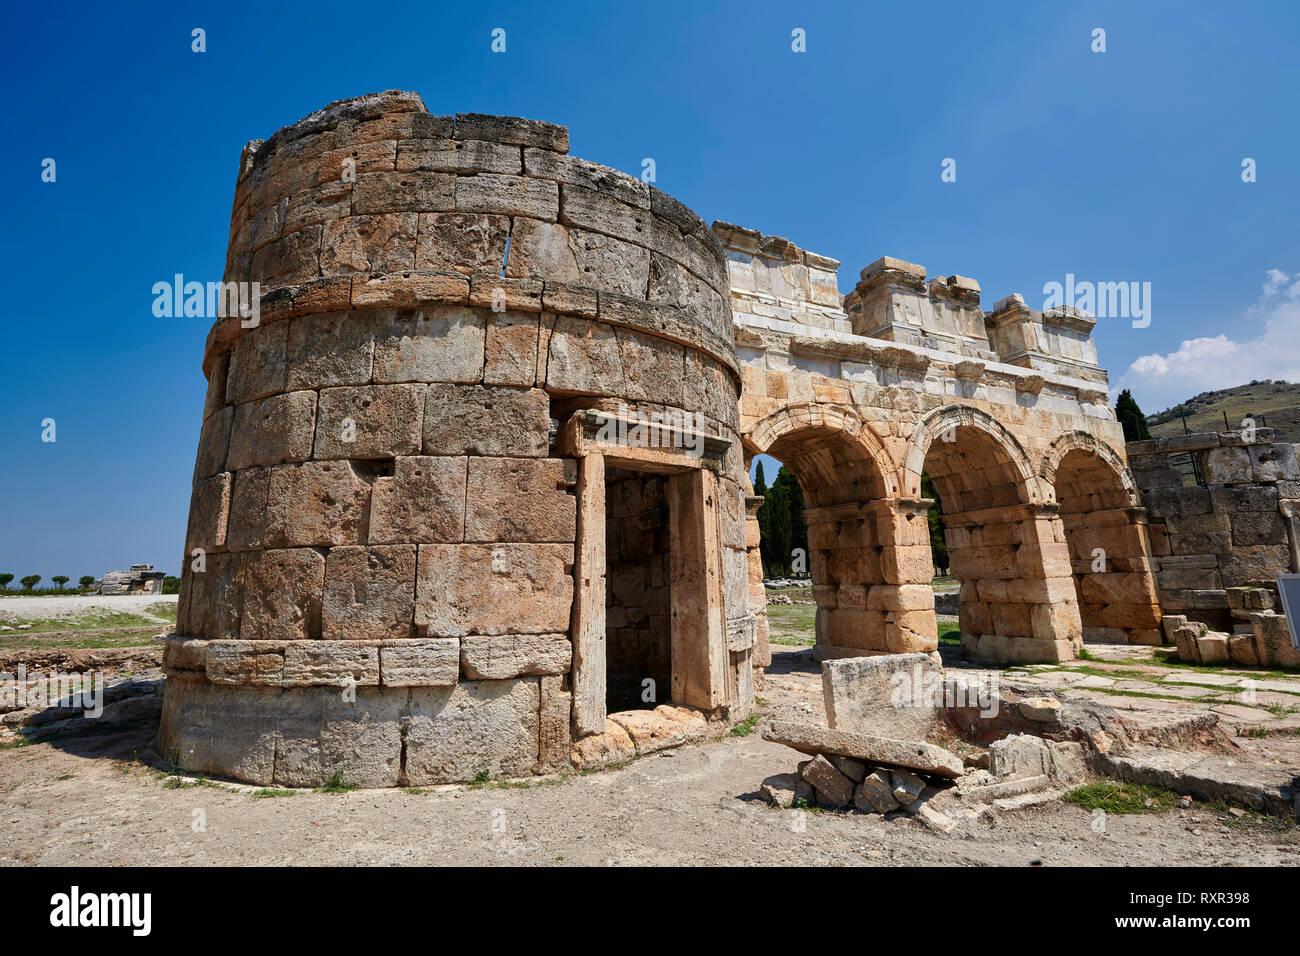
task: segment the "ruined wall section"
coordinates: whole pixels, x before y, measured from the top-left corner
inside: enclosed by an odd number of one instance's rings
[[[1161,605],[1167,614],[1175,614],[1225,632],[1234,630],[1234,611],[1270,611],[1274,599],[1252,594],[1255,607],[1234,606],[1233,599],[1244,589],[1276,592],[1276,575],[1300,570],[1300,469],[1294,444],[1274,442],[1272,429],[1258,428],[1252,433],[1194,433],[1128,443],[1128,457],[1150,518],[1151,538]]]
[[[314,784],[341,768],[351,781],[376,786],[466,779],[481,771],[515,773],[568,766],[576,461],[559,453],[554,436],[566,417],[584,406],[699,413],[704,431],[731,442],[719,481],[724,505],[741,513],[743,470],[738,438],[738,379],[722,250],[710,230],[679,202],[630,176],[567,155],[567,129],[525,119],[465,114],[432,117],[415,94],[392,92],[338,102],[243,150],[235,195],[225,279],[261,283],[260,325],[246,329],[237,317],[217,322],[209,336],[202,365],[209,382],[196,465],[177,631],[167,650],[168,687],[162,747],[180,765],[263,783]],[[747,619],[744,530],[741,522],[722,522],[729,580],[728,618]],[[361,703],[339,699],[352,684]]]

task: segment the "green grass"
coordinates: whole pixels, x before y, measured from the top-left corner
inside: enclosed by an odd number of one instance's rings
[[[338,794],[345,793],[359,789],[359,786],[355,784],[348,784],[343,782],[341,771],[337,771],[320,787],[316,788],[315,792],[321,793]]]
[[[768,605],[767,610],[770,643],[785,646],[799,646],[815,644],[816,605]]]
[[[1102,781],[1077,787],[1065,795],[1065,800],[1089,811],[1102,810],[1109,814],[1137,814],[1156,813],[1173,808],[1179,802],[1179,796],[1171,791],[1139,784],[1125,783],[1114,781]]]
[[[19,736],[16,740],[4,742],[0,742],[0,750],[4,750],[17,749],[38,743],[25,737]]]
[[[271,788],[262,788],[251,792],[250,796],[254,799],[266,799],[287,797],[291,797],[295,795],[296,791],[287,789]]]
[[[120,611],[94,611],[85,613],[56,617],[46,617],[31,619],[20,618],[0,613],[0,623],[14,627],[30,623],[30,628],[23,631],[21,636],[31,636],[36,634],[67,631],[135,627],[158,627],[160,623],[149,617],[135,613]],[[175,608],[173,604],[170,620],[175,621]]]
[[[178,775],[169,774],[164,776],[163,788],[171,790],[182,790],[203,787],[222,789],[220,785],[208,780],[204,774],[197,774],[192,780],[188,780]]]
[[[961,641],[960,627],[958,623],[954,622],[939,622],[937,626],[938,636],[939,643],[956,647],[960,647]]]
[[[752,733],[756,728],[759,718],[758,713],[753,713],[743,721],[737,724],[730,729],[730,736],[737,737],[745,737]]]

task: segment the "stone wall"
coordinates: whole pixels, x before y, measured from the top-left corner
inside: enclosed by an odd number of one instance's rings
[[[1106,379],[1090,337],[1093,319],[1070,308],[1036,311],[1014,294],[984,313],[977,281],[957,275],[930,278],[925,267],[886,256],[865,267],[854,290],[841,297],[836,284],[837,261],[799,248],[791,241],[725,223],[713,224],[726,249],[742,381],[741,428],[746,454],[771,453],[794,471],[804,489],[817,613],[817,653],[826,658],[932,650],[937,646],[922,470],[931,475],[944,511],[953,572],[962,582],[959,614],[964,648],[975,658],[1022,661],[1074,658],[1083,638],[1158,641],[1159,616],[1142,516],[1124,457],[1123,433],[1107,403]],[[1109,546],[1104,566],[1094,572],[1091,549],[1101,540]],[[752,601],[761,595],[761,567],[751,569]]]
[[[1300,570],[1296,518],[1300,502],[1300,470],[1294,445],[1274,442],[1271,429],[1261,428],[1241,433],[1195,433],[1128,443],[1128,456],[1148,514],[1161,605],[1166,613],[1180,615],[1222,631],[1231,631],[1234,625],[1229,590],[1237,588],[1275,588],[1276,575]]]
[[[679,202],[632,177],[567,155],[567,129],[531,120],[470,114],[431,116],[415,94],[392,92],[338,102],[244,149],[237,178],[225,280],[261,283],[260,325],[221,319],[210,332],[203,361],[208,387],[195,470],[177,634],[169,643],[161,749],[179,766],[265,784],[316,785],[335,773],[362,785],[419,784],[568,767],[572,739],[604,729],[603,579],[603,462],[668,472],[697,533],[678,583],[703,582],[701,646],[686,645],[694,670],[672,699],[726,719],[751,707],[754,620],[748,610],[743,468],[737,432],[738,380],[723,252],[710,230]],[[663,449],[625,448],[591,432],[596,415],[693,417]],[[699,457],[684,453],[687,437],[704,447]]]

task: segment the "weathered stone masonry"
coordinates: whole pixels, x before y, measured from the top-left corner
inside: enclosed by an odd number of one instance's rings
[[[262,283],[261,323],[247,330],[237,317],[216,323],[202,361],[209,385],[196,467],[177,634],[169,643],[161,747],[177,765],[265,784],[315,785],[340,770],[346,780],[373,786],[464,780],[481,771],[515,774],[569,767],[583,739],[623,733],[606,715],[605,472],[661,497],[659,543],[646,552],[647,577],[620,575],[615,642],[648,613],[672,648],[656,657],[658,719],[688,726],[743,717],[752,708],[752,648],[735,361],[724,258],[714,234],[686,207],[632,177],[567,155],[567,129],[533,121],[475,115],[431,116],[413,93],[386,93],[335,104],[244,150],[235,195],[225,280]],[[634,421],[691,413],[690,428],[655,447],[610,446],[600,430],[602,412]],[[191,570],[195,549],[203,551],[204,570]],[[625,592],[638,579],[648,599]]]
[[[422,784],[608,763],[691,739],[752,711],[755,669],[769,664],[755,498],[745,473],[754,453],[771,452],[793,468],[806,492],[820,655],[834,657],[934,650],[936,635],[922,470],[932,475],[945,511],[965,647],[973,657],[1020,661],[1070,659],[1085,636],[1158,641],[1159,620],[1145,525],[1085,316],[1066,309],[1036,312],[1015,295],[982,312],[978,283],[886,257],[867,267],[847,297],[837,292],[834,261],[740,227],[705,223],[674,199],[632,177],[567,155],[567,129],[533,121],[471,114],[432,117],[415,94],[391,92],[340,102],[245,148],[237,180],[225,280],[261,283],[261,324],[221,319],[210,332],[202,365],[209,382],[194,478],[177,633],[168,641],[161,749],[179,766],[265,784],[316,785],[335,773],[362,785]]]
[[[1122,431],[1107,403],[1106,374],[1098,365],[1090,317],[1067,308],[1038,312],[1014,294],[983,313],[978,282],[958,275],[926,279],[925,267],[885,257],[866,267],[856,288],[841,298],[835,283],[837,261],[800,249],[787,240],[724,224],[714,226],[727,249],[738,357],[742,364],[741,432],[747,458],[769,452],[792,468],[805,491],[819,654],[830,658],[933,650],[937,646],[922,470],[931,475],[943,505],[952,573],[961,580],[960,621],[963,645],[973,658],[1019,661],[1071,659],[1085,638],[1158,644],[1160,615],[1151,573],[1145,518],[1125,463]],[[760,609],[761,567],[751,567],[751,603]],[[759,613],[759,643],[764,643],[764,617]]]

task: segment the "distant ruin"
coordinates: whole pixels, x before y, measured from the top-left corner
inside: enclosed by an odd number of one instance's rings
[[[96,586],[96,593],[103,595],[161,594],[165,576],[163,572],[153,570],[153,564],[133,564],[128,571],[106,572]]]
[[[770,663],[756,509],[746,470],[754,454],[771,453],[791,467],[805,490],[820,657],[935,651],[937,640],[922,470],[932,476],[944,510],[965,651],[975,659],[1027,662],[1072,660],[1086,639],[1157,643],[1163,638],[1147,522],[1090,334],[1094,320],[1068,307],[1038,312],[1014,294],[983,312],[978,282],[886,257],[866,267],[849,295],[838,293],[835,261],[743,227],[704,223],[684,205],[638,179],[567,155],[567,129],[530,120],[469,114],[432,117],[414,93],[389,92],[338,102],[243,150],[224,281],[261,283],[259,321],[218,320],[202,358],[208,389],[194,478],[177,632],[168,639],[161,749],[178,766],[264,784],[317,785],[335,775],[364,786],[415,785],[608,764],[714,733],[752,713],[756,672]]]

